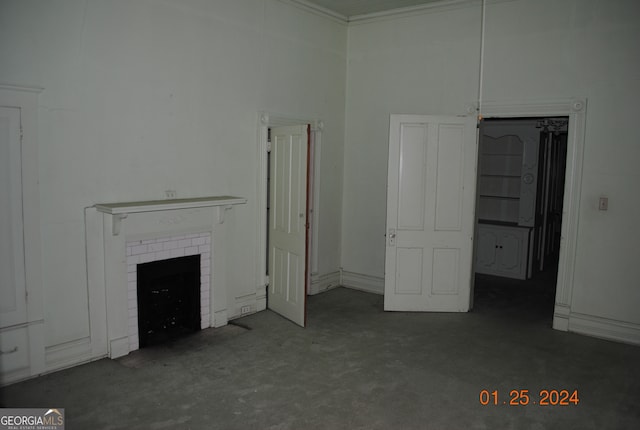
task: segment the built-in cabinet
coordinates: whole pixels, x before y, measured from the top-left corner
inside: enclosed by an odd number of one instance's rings
[[[37,149],[35,139],[35,122],[37,90],[0,85],[0,386],[44,372],[45,364],[44,329],[40,267],[40,247],[37,175]]]
[[[560,231],[559,221],[552,225],[552,220],[561,220],[563,178],[566,149],[566,119],[560,118],[500,119],[483,121],[480,132],[477,217],[476,272],[520,279],[526,279],[532,276],[534,268],[543,269],[544,256],[554,252],[555,239]]]
[[[518,121],[500,121],[483,123],[479,152],[478,202],[477,213],[478,218],[476,252],[476,272],[520,279],[526,279],[531,266],[529,248],[535,223],[538,165],[539,131],[534,120],[520,120]]]
[[[476,272],[486,274],[522,279],[526,279],[527,275],[530,237],[532,228],[526,227],[479,223],[477,231],[478,245],[476,263]]]

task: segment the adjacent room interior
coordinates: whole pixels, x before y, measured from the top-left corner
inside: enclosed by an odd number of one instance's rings
[[[484,298],[493,298],[507,302],[511,300],[527,301],[533,306],[545,306],[551,322],[555,297],[561,239],[567,147],[568,118],[496,118],[484,120],[480,125],[479,142],[477,201],[476,216],[477,220],[475,260],[475,295]]]

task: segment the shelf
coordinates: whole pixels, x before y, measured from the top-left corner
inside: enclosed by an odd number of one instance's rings
[[[479,197],[482,198],[498,199],[511,200],[520,200],[520,197],[503,196],[491,195],[484,195],[480,194]]]
[[[190,198],[182,199],[160,200],[114,203],[99,203],[94,206],[100,212],[106,213],[111,215],[147,212],[182,209],[233,205],[246,203],[247,199],[238,197],[228,196],[213,196],[209,197]]]
[[[244,198],[231,196],[211,196],[209,197],[203,197],[180,199],[143,201],[114,203],[99,203],[94,206],[97,211],[113,216],[112,232],[115,237],[120,234],[121,221],[127,218],[128,214],[137,213],[142,213],[173,210],[198,208],[213,207],[217,207],[218,211],[218,223],[223,224],[226,210],[231,209],[233,205],[244,204],[248,201]]]
[[[532,230],[533,227],[520,225],[516,222],[488,219],[479,219],[477,220],[478,224],[486,225],[490,225],[516,228],[528,230]]]
[[[520,153],[509,153],[497,152],[493,153],[489,152],[485,152],[481,155],[491,157],[505,157],[518,158],[522,158],[522,154]]]
[[[483,177],[487,177],[506,178],[515,178],[520,179],[521,177],[521,175],[509,174],[491,174],[481,173],[480,176]]]

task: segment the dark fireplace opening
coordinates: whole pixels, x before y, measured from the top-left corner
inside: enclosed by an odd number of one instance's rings
[[[139,342],[140,348],[160,344],[186,335],[201,329],[200,308],[200,255],[188,256],[140,264],[137,267],[137,287]]]

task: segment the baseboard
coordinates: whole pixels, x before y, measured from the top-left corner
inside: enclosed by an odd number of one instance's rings
[[[384,295],[384,278],[375,276],[366,275],[358,273],[343,271],[342,276],[341,284],[345,287],[381,295]]]
[[[23,368],[12,370],[14,371],[4,372],[0,373],[0,387],[8,386],[8,385],[20,382],[28,379],[37,376],[32,374],[30,368],[27,363]]]
[[[214,312],[213,325],[213,327],[221,327],[227,325],[228,321],[227,311],[226,309]]]
[[[571,313],[569,316],[568,327],[568,331],[599,338],[626,343],[636,345],[640,345],[640,325],[582,314]]]
[[[51,346],[45,347],[45,355],[46,371],[49,372],[65,368],[89,361],[92,357],[93,348],[90,337],[86,337],[75,340]]]
[[[257,293],[252,293],[247,295],[235,298],[235,302],[233,312],[229,317],[229,319],[233,319],[246,316],[255,313],[257,310]]]
[[[129,354],[129,335],[123,337],[112,339],[109,343],[109,356],[112,360]]]
[[[568,306],[556,304],[554,309],[553,322],[552,326],[554,330],[564,331],[568,331],[569,329],[570,308]]]
[[[316,275],[312,276],[311,283],[308,293],[309,295],[313,295],[328,291],[341,285],[340,272],[336,271],[327,274],[321,275]]]
[[[267,287],[266,285],[264,286],[258,287],[256,291],[256,312],[264,311],[267,307]]]

